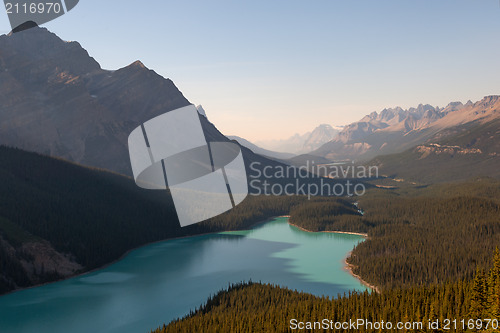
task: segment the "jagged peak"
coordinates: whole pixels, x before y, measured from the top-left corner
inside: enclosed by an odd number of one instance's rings
[[[481,100],[479,101],[474,104],[476,106],[481,106],[479,105],[486,106],[492,106],[500,101],[500,95],[488,95],[490,96],[486,96]]]
[[[137,60],[122,68],[122,69],[126,69],[143,70],[148,70],[148,68],[139,60]]]
[[[150,70],[139,60],[137,60],[132,63],[118,70],[119,71],[128,72],[132,71],[133,72],[142,72],[142,71],[146,72]]]
[[[450,112],[453,112],[458,111],[469,105],[464,105],[463,103],[459,101],[454,101],[456,102],[451,102],[445,107],[441,109],[440,108],[436,109],[441,113],[446,114]],[[470,105],[472,105],[472,102],[470,102]]]
[[[483,100],[491,102],[498,102],[496,101],[500,100],[500,95],[488,95],[490,96],[485,96]]]

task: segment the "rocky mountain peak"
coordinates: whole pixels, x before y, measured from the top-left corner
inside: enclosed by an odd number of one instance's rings
[[[463,103],[459,101],[455,102],[450,102],[447,107],[454,107],[454,108],[463,106]],[[472,103],[469,99],[468,103]]]
[[[434,111],[437,109],[432,106],[433,105],[425,104],[419,104],[415,111],[418,113],[424,114],[425,112],[430,111]]]
[[[139,60],[134,61],[132,64],[129,65],[132,67],[143,69],[146,69],[146,66]]]
[[[491,96],[486,96],[480,101],[479,101],[473,105],[476,107],[479,106],[487,107],[491,107],[498,103],[500,100],[500,95],[489,95]]]
[[[0,37],[0,129],[0,143],[6,145],[59,157],[87,165],[102,168],[129,175],[131,174],[127,145],[128,134],[136,127],[147,120],[173,109],[188,105],[188,101],[171,81],[146,68],[142,62],[137,61],[124,68],[113,71],[103,70],[97,62],[76,42],[66,42],[44,28],[35,27]]]
[[[334,139],[338,134],[339,130],[334,128],[328,124],[321,124],[314,129],[307,137],[304,142],[302,150],[304,152],[309,152],[318,148],[322,145]]]
[[[386,109],[382,110],[378,116],[377,119],[383,121],[389,121],[394,118],[400,116],[405,111],[400,107],[398,105],[398,107]]]
[[[129,73],[139,73],[148,72],[150,71],[141,61],[137,60],[132,63],[120,69],[119,70],[119,71],[123,71]]]

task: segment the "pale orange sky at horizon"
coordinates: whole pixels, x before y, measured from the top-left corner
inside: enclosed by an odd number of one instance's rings
[[[432,103],[425,100],[413,104],[389,103],[373,106],[368,104],[364,105],[329,105],[324,107],[304,106],[304,112],[289,112],[286,105],[282,106],[269,107],[263,106],[260,112],[254,112],[252,106],[242,105],[235,106],[236,112],[221,101],[215,100],[209,103],[200,103],[191,99],[185,94],[188,99],[196,105],[201,104],[206,111],[208,119],[225,135],[238,136],[253,142],[287,139],[296,134],[302,135],[313,130],[321,124],[327,124],[333,126],[345,126],[361,119],[374,111],[379,112],[386,108],[401,107],[405,109],[416,107],[420,104],[429,104],[435,107],[443,107],[452,102],[461,102],[465,104],[468,100],[475,102],[486,96],[496,94],[492,92],[463,98],[456,98],[440,103]],[[273,121],[265,122],[265,113],[273,113],[282,119],[278,126]],[[312,108],[314,112],[314,117],[307,117]],[[258,100],[252,104],[259,108]]]

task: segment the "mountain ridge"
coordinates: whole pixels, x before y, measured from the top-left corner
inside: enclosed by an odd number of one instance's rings
[[[500,117],[500,96],[492,95],[485,97],[481,100],[474,103],[470,101],[464,104],[460,102],[453,102],[442,108],[421,104],[415,108],[403,109],[399,107],[384,109],[380,112],[374,112],[364,117],[359,121],[348,125],[340,132],[336,138],[309,154],[322,157],[332,160],[368,160],[378,155],[384,155],[398,153],[417,145],[425,142],[442,131],[476,121],[487,122]]]
[[[0,143],[52,156],[56,156],[86,165],[110,170],[131,176],[131,171],[128,159],[127,137],[132,130],[146,120],[170,110],[188,105],[188,101],[169,79],[164,79],[137,61],[123,68],[113,71],[103,70],[97,62],[81,46],[78,42],[65,42],[45,28],[33,28],[7,36],[0,36]],[[149,106],[141,102],[141,98],[150,101]]]
[[[78,42],[65,42],[45,28],[36,27],[13,34],[0,36],[0,144],[58,157],[84,165],[108,170],[132,177],[128,149],[128,136],[131,131],[146,121],[164,113],[191,104],[171,80],[163,77],[147,67],[139,60],[117,70],[104,70]],[[203,108],[199,106],[199,117],[207,141],[229,141],[207,118]],[[280,163],[258,155],[243,147],[243,154],[246,165],[255,160],[263,165],[276,165]]]
[[[390,178],[422,183],[436,183],[465,180],[478,177],[488,177],[500,179],[500,118],[486,122],[481,122],[481,120],[456,126],[448,131],[442,131],[424,143],[411,148],[403,152],[389,155],[378,156],[366,164],[378,166],[381,175]]]

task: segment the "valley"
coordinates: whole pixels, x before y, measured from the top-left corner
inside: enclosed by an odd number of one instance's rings
[[[129,132],[150,119],[191,103],[171,79],[165,78],[138,60],[115,70],[103,69],[79,42],[63,40],[54,33],[33,23],[27,29],[0,36],[0,296],[0,332],[7,332],[117,332],[216,332],[291,331],[289,320],[316,321],[325,316],[339,322],[358,317],[395,322],[490,318],[500,318],[500,95],[489,95],[476,101],[452,102],[443,107],[421,104],[415,107],[387,107],[341,127],[324,123],[286,139],[249,141],[236,135],[226,137],[211,120],[212,109],[196,106],[206,142],[234,142],[241,148],[247,178],[270,187],[298,189],[356,185],[364,187],[362,195],[276,194],[262,193],[263,186],[248,186],[249,195],[241,204],[216,217],[181,228],[170,189],[155,191],[139,188],[132,178],[128,142]],[[334,175],[320,171],[324,166],[341,170]],[[287,126],[288,117],[274,127]],[[304,169],[313,160],[315,167]]]

